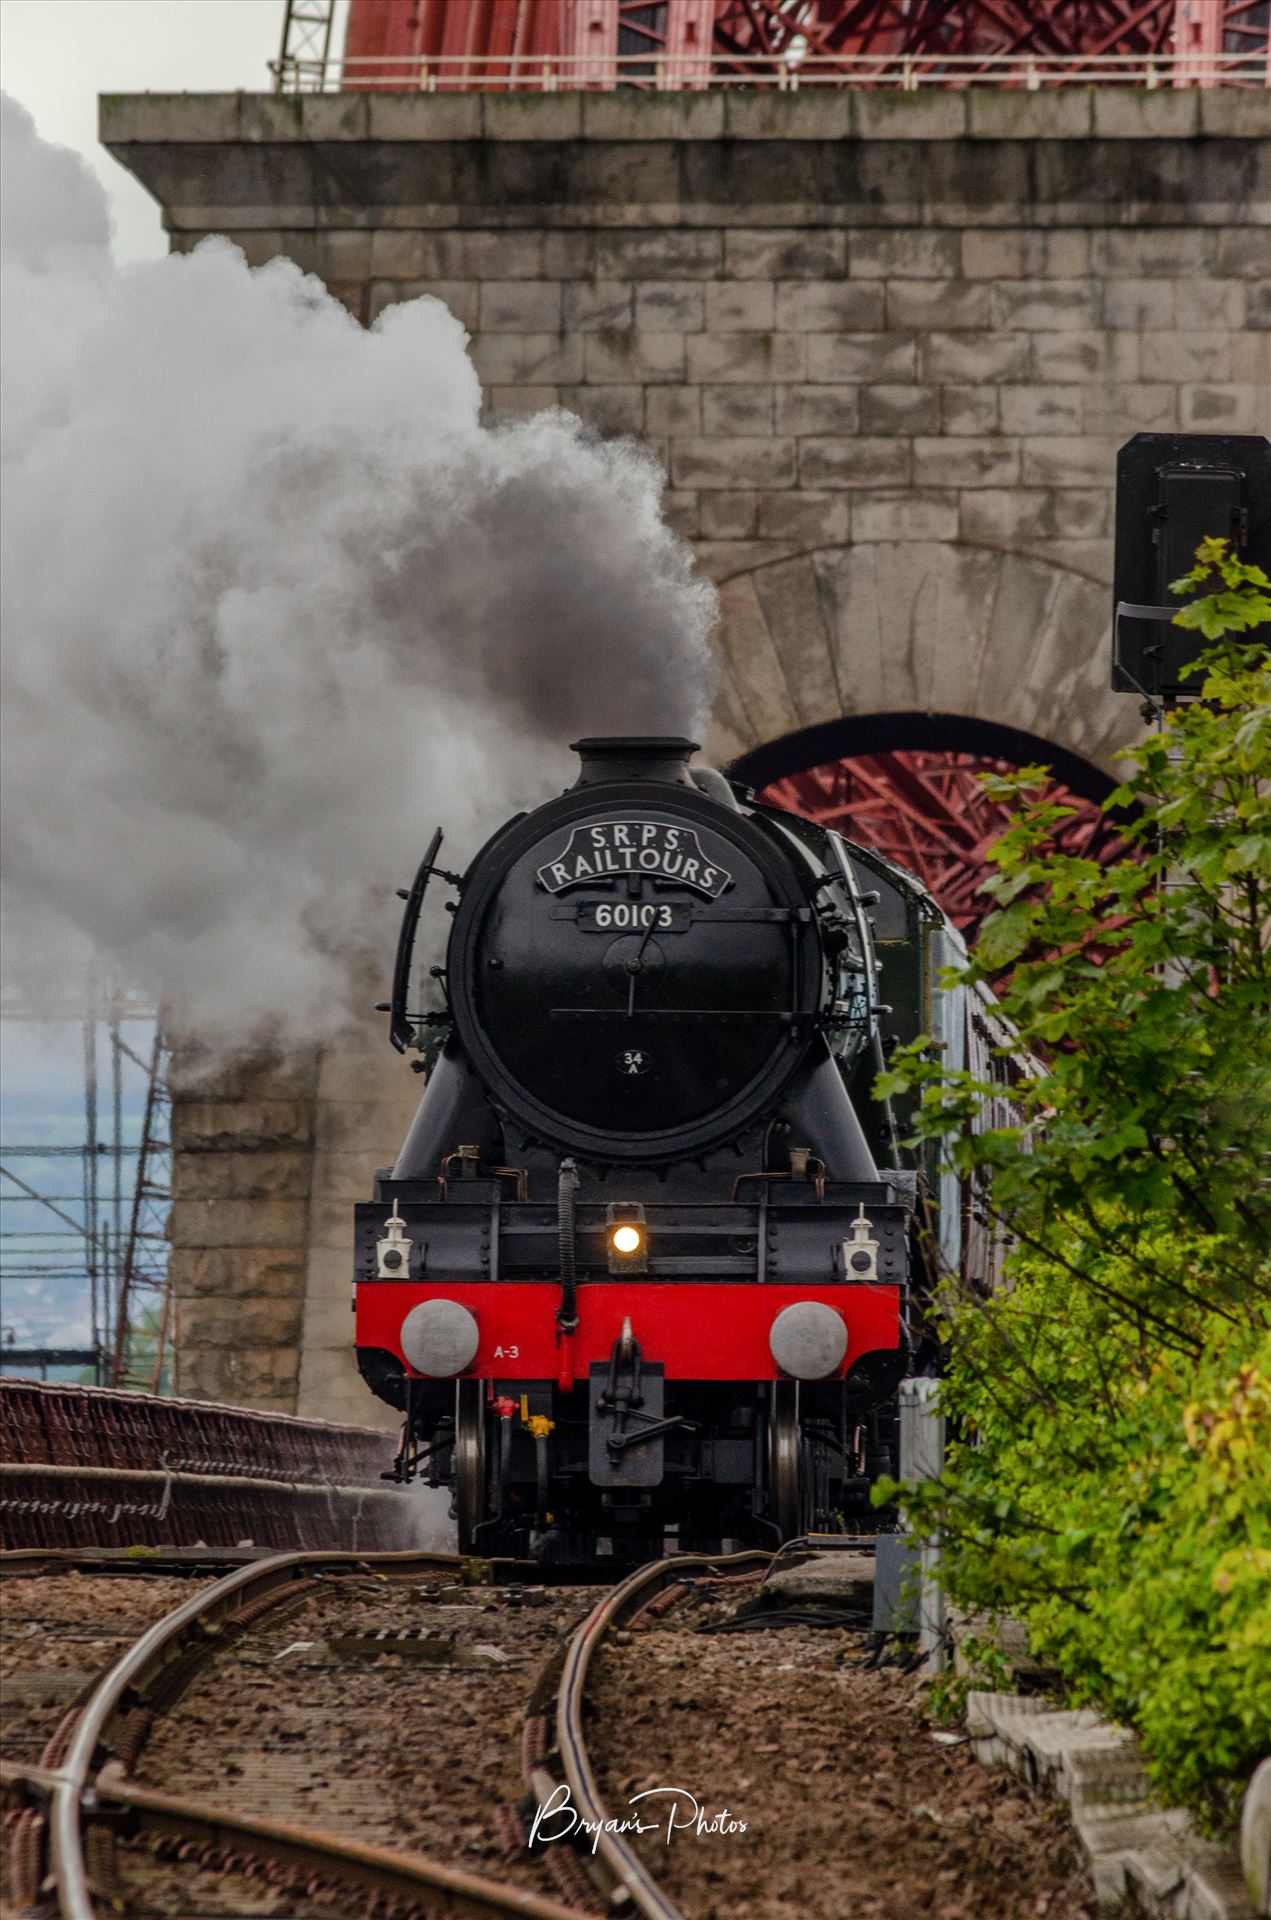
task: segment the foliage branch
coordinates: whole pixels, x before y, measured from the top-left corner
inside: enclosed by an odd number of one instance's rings
[[[942,1398],[954,1435],[942,1480],[897,1490],[912,1524],[945,1535],[945,1583],[965,1607],[1020,1616],[1068,1695],[1137,1726],[1157,1785],[1216,1825],[1229,1819],[1252,1766],[1271,1746],[1271,674],[1267,645],[1241,637],[1271,622],[1271,582],[1209,540],[1175,591],[1195,595],[1176,620],[1215,641],[1196,668],[1196,693],[1128,754],[1126,779],[1110,799],[1130,855],[1107,866],[1054,850],[1052,832],[1067,809],[1040,796],[1043,768],[986,783],[1018,812],[991,854],[993,910],[960,979],[993,984],[1016,1038],[996,1051],[1015,1079],[1009,1123],[978,1130],[1002,1086],[946,1067],[923,1039],[896,1055],[876,1088],[911,1105],[916,1139],[939,1142],[987,1225],[1009,1248],[1005,1285],[992,1296],[949,1275],[935,1307],[948,1360]]]

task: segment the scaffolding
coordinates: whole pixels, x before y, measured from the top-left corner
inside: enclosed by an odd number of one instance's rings
[[[168,1259],[168,1219],[171,1202],[171,1101],[167,1083],[171,1052],[160,1025],[156,1022],[147,1075],[145,1101],[128,1228],[119,1271],[108,1385],[114,1388],[143,1387],[157,1394],[165,1384],[171,1308],[171,1295]]]
[[[170,1131],[166,1080],[169,1053],[154,1005],[110,986],[71,1004],[37,1005],[7,993],[0,1002],[6,1113],[0,1147],[0,1283],[3,1287],[0,1371],[87,1375],[95,1384],[164,1387],[168,1329],[167,1218],[170,1201]]]
[[[280,67],[285,68],[303,63],[317,63],[324,68],[329,59],[334,22],[335,0],[285,0],[280,55]]]

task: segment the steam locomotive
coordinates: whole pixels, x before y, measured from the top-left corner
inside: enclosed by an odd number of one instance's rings
[[[581,773],[568,792],[501,827],[462,876],[441,869],[436,834],[407,898],[388,1014],[395,1047],[434,1047],[424,1095],[397,1162],[356,1210],[356,1337],[359,1368],[372,1391],[404,1414],[395,1475],[452,1487],[461,1549],[569,1563],[646,1560],[669,1546],[715,1552],[728,1540],[772,1545],[811,1529],[868,1525],[870,1483],[895,1465],[897,1386],[920,1358],[922,1300],[934,1265],[988,1268],[992,1259],[951,1176],[902,1154],[903,1119],[871,1089],[894,1041],[927,1031],[952,1060],[987,1068],[992,1003],[938,981],[962,943],[918,880],[874,853],[793,815],[766,808],[712,769],[690,767],[694,743],[673,737],[580,740]],[[413,951],[426,888],[439,879],[457,895],[437,1007],[411,1011]]]

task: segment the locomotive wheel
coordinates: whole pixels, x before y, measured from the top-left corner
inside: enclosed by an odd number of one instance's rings
[[[458,1547],[461,1554],[474,1551],[476,1529],[488,1516],[486,1493],[486,1419],[482,1381],[462,1379],[457,1385],[455,1427],[454,1464],[455,1506],[458,1529]]]
[[[799,1421],[798,1384],[780,1380],[772,1386],[767,1425],[768,1515],[786,1540],[796,1537],[805,1530],[801,1459],[802,1447]]]

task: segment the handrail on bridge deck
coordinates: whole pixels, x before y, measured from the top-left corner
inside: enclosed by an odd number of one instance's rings
[[[1116,53],[972,53],[736,54],[723,52],[599,54],[475,54],[428,56],[399,53],[372,56],[286,55],[269,62],[276,93],[297,94],[354,91],[442,92],[479,90],[553,93],[560,91],[611,91],[621,86],[656,92],[752,89],[793,92],[812,87],[843,87],[913,91],[985,85],[1035,91],[1051,87],[1112,84],[1147,89],[1226,86],[1271,87],[1271,52],[1261,47],[1240,52]]]

